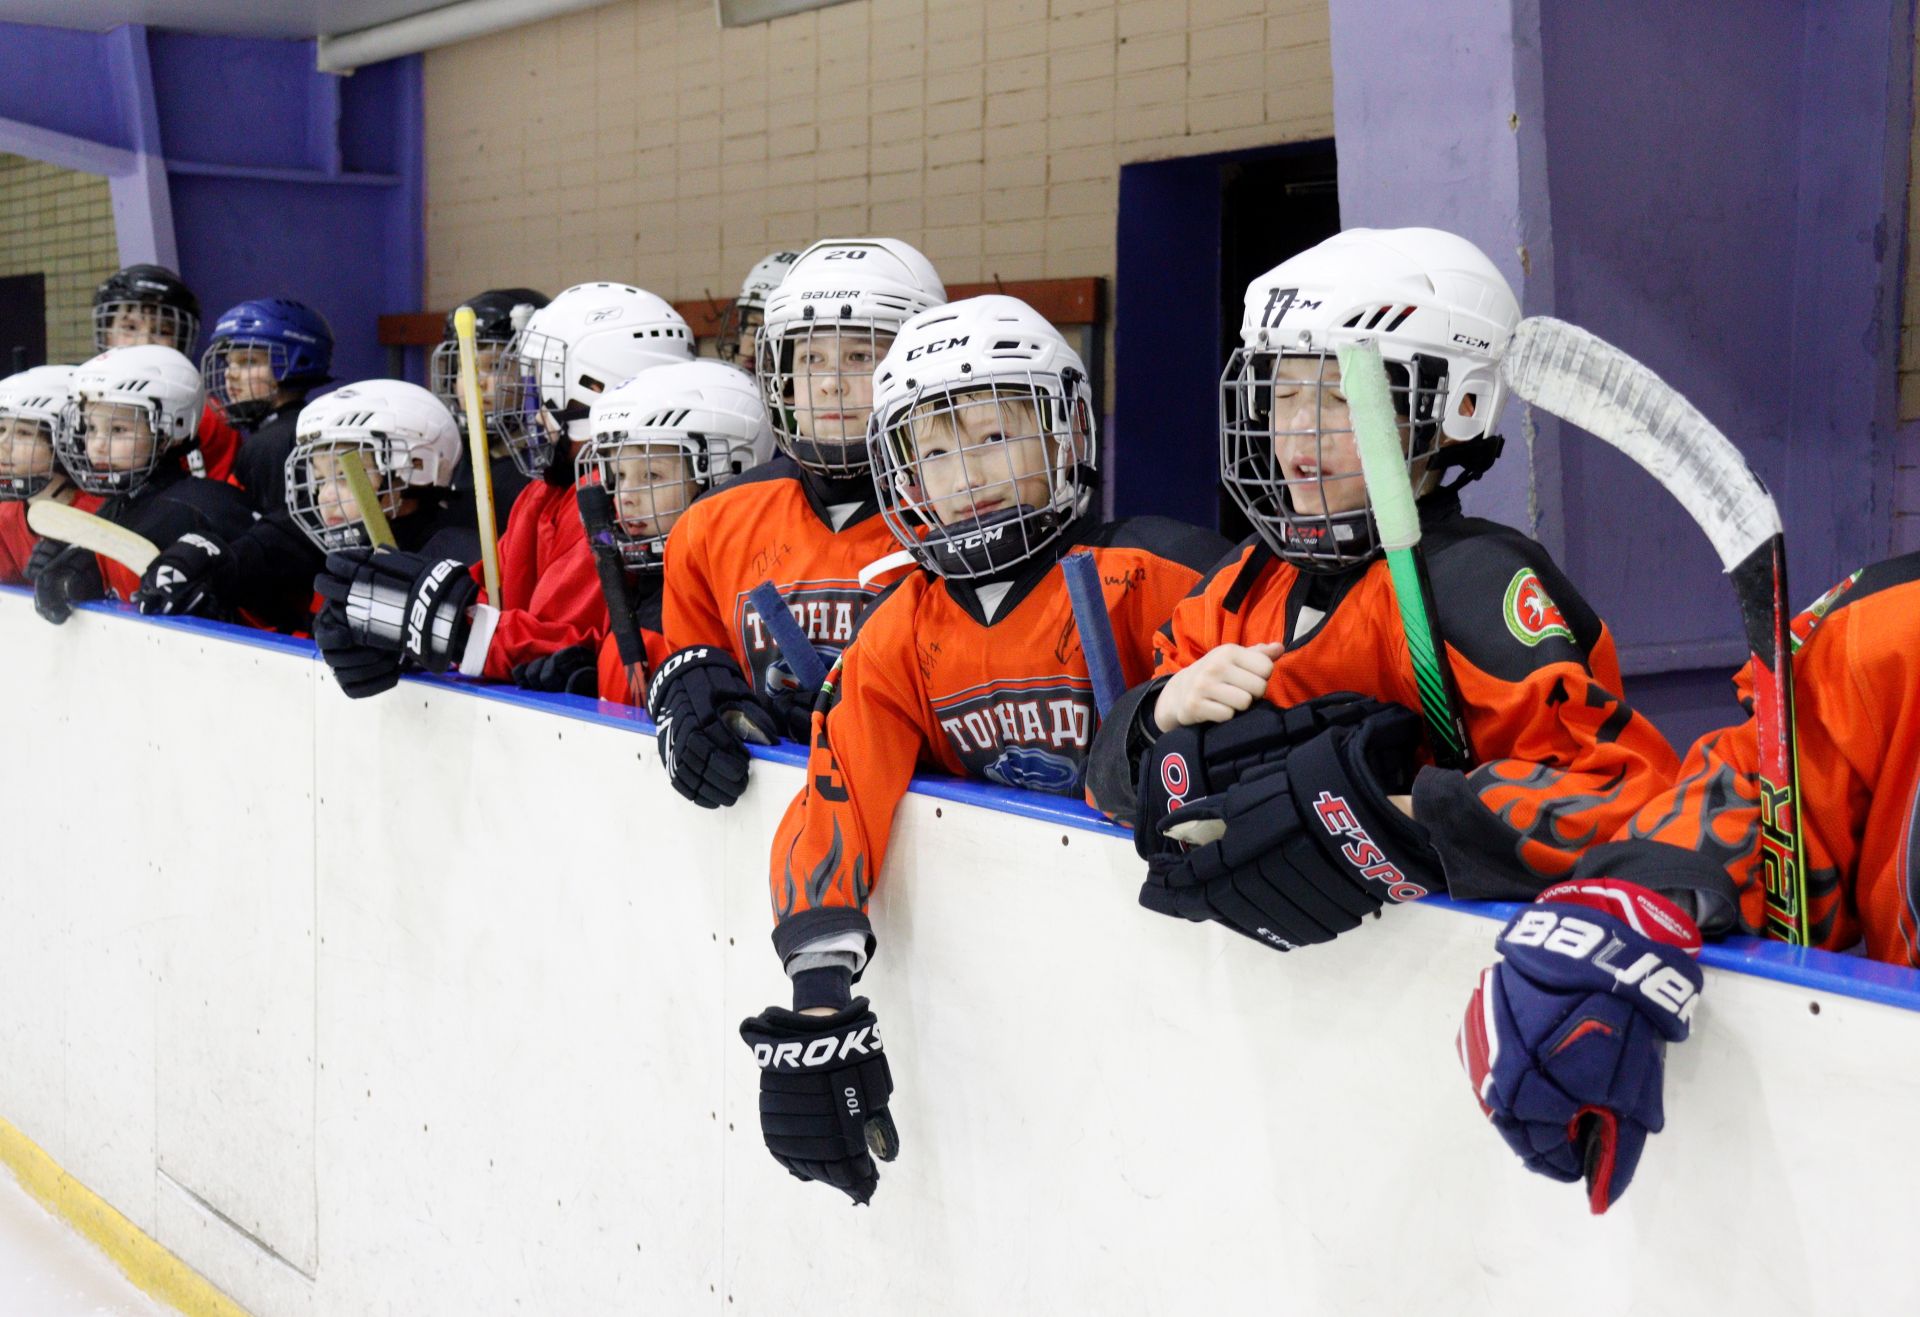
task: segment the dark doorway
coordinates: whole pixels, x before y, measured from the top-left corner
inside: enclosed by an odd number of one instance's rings
[[[1217,483],[1217,380],[1238,335],[1244,289],[1257,275],[1339,230],[1336,161],[1333,141],[1323,141],[1124,166],[1121,172],[1115,291],[1115,414],[1111,452],[1115,515],[1162,514],[1216,527],[1233,539],[1244,537],[1248,526]]]
[[[46,362],[45,277],[40,273],[0,277],[0,373],[13,373]]]

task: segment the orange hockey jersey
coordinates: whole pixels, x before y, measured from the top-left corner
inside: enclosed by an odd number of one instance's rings
[[[1673,779],[1677,757],[1657,730],[1623,701],[1617,656],[1608,630],[1539,545],[1513,529],[1462,515],[1456,497],[1445,492],[1422,499],[1423,541],[1444,643],[1458,685],[1477,766],[1465,774],[1427,766],[1416,781],[1413,808],[1440,852],[1452,895],[1474,899],[1527,899],[1568,871],[1584,849],[1606,840]],[[1385,559],[1336,574],[1302,573],[1249,539],[1176,609],[1161,634],[1158,676],[1167,677],[1221,644],[1284,643],[1265,695],[1282,707],[1334,692],[1352,691],[1417,710],[1422,707]],[[1132,821],[1134,764],[1116,738],[1104,739],[1091,781],[1096,801],[1108,813]]]
[[[1050,562],[1017,578],[990,618],[975,587],[917,572],[895,585],[869,613],[841,668],[839,702],[824,718],[816,714],[806,780],[777,831],[770,860],[776,941],[783,958],[816,938],[866,927],[864,912],[887,848],[894,811],[917,767],[1060,794],[1079,794],[1096,719],[1091,684],[1062,570]],[[1128,682],[1143,681],[1152,669],[1154,632],[1224,544],[1211,533],[1157,517],[1070,528],[1065,542],[1090,548],[1098,564],[1121,665]]]
[[[515,666],[579,644],[596,645],[607,630],[608,616],[572,486],[557,487],[543,480],[530,483],[516,499],[498,546],[502,599],[481,599],[499,610],[480,676],[508,681]],[[480,563],[470,569],[477,583],[484,579]]]
[[[870,481],[860,479],[864,495],[835,530],[832,512],[791,459],[779,457],[696,499],[673,527],[666,542],[662,628],[673,651],[704,644],[726,649],[761,695],[793,686],[792,674],[746,597],[759,583],[771,580],[828,666],[851,640],[863,612],[884,587],[880,581],[861,585],[860,570],[898,551],[901,547],[878,513]]]
[[[1862,941],[1874,960],[1920,967],[1920,552],[1876,564],[1843,582],[1795,620],[1794,690],[1802,823],[1807,851],[1807,881],[1813,945],[1841,951]],[[1765,928],[1764,891],[1758,870],[1758,752],[1755,721],[1751,718],[1737,726],[1707,734],[1692,747],[1671,790],[1639,812],[1624,837],[1649,838],[1705,853],[1723,864],[1740,894],[1743,916],[1754,929]],[[1751,708],[1751,666],[1735,677],[1741,700]]]

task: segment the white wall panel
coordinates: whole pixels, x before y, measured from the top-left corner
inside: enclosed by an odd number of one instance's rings
[[[1331,946],[1292,956],[1137,909],[1138,864],[1124,838],[917,794],[904,803],[874,911],[881,949],[866,978],[892,1057],[902,1151],[868,1210],[781,1173],[760,1147],[754,1073],[737,1022],[785,993],[768,937],[768,842],[801,770],[763,759],[740,806],[718,814],[679,801],[635,730],[416,681],[377,701],[346,702],[310,659],[91,612],[56,632],[0,590],[0,681],[57,695],[27,703],[20,753],[0,761],[0,793],[23,819],[0,886],[0,1113],[242,1301],[272,1314],[708,1312],[1860,1313],[1911,1310],[1920,1292],[1906,1249],[1918,1214],[1901,1114],[1920,1102],[1920,1012],[1712,967],[1694,1041],[1670,1051],[1668,1123],[1615,1212],[1591,1219],[1579,1190],[1526,1175],[1481,1118],[1452,1055],[1455,1024],[1497,925],[1438,903],[1400,909]],[[235,779],[231,736],[285,740]],[[157,712],[202,685],[218,713]]]

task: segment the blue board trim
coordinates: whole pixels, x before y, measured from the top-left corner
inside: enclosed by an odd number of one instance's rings
[[[1701,963],[1716,969],[1771,980],[1813,992],[1844,996],[1910,1011],[1920,1011],[1920,971],[1871,961],[1858,957],[1741,936],[1704,948]],[[940,777],[915,776],[910,789],[916,794],[1061,826],[1130,839],[1130,834],[1078,800],[977,782]],[[410,675],[404,681],[649,736],[656,730],[644,711],[584,697],[527,692],[513,686],[454,677]],[[122,603],[81,604],[82,610],[311,660],[318,656],[312,642],[204,619],[144,617]],[[1444,897],[1428,897],[1421,903],[1504,924],[1521,907],[1509,902],[1459,902]],[[749,747],[753,757],[792,766],[805,765],[805,748],[784,742],[774,747]],[[0,585],[0,591],[31,599],[31,590]]]

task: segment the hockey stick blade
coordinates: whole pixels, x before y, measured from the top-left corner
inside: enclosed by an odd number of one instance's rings
[[[1436,762],[1444,768],[1466,768],[1473,763],[1473,752],[1461,709],[1461,702],[1440,633],[1430,585],[1418,547],[1421,531],[1404,449],[1383,360],[1374,342],[1338,346],[1337,352],[1375,525],[1384,549],[1422,709]]]
[[[1067,555],[1060,562],[1082,648],[1088,667],[1098,714],[1103,722],[1126,688],[1097,564],[1092,554],[1084,551]]]
[[[47,501],[29,503],[27,517],[29,528],[44,538],[78,546],[120,563],[136,574],[143,576],[160,551],[155,544],[134,532],[113,522],[62,503]]]
[[[1784,536],[1777,506],[1731,442],[1687,400],[1645,365],[1586,331],[1549,317],[1534,317],[1518,326],[1501,368],[1509,384],[1523,400],[1577,426],[1627,455],[1662,484],[1683,506],[1708,537],[1735,587],[1753,663],[1761,803],[1760,854],[1769,932],[1784,941],[1806,946],[1811,940],[1804,833],[1801,825]]]
[[[1783,529],[1775,503],[1730,441],[1679,393],[1643,364],[1583,329],[1549,317],[1531,317],[1518,326],[1501,367],[1512,389],[1524,400],[1591,433],[1630,457],[1681,502],[1708,536],[1728,573]]]

